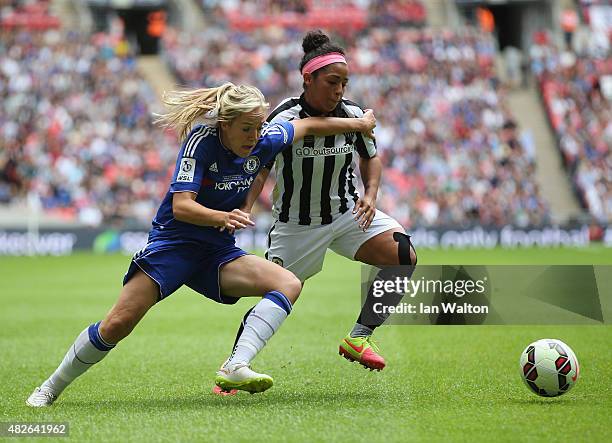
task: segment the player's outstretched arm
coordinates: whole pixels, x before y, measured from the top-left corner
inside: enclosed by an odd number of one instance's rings
[[[254,222],[250,220],[249,215],[236,208],[229,212],[214,210],[206,207],[195,201],[197,194],[190,192],[177,192],[173,194],[173,214],[176,220],[201,226],[208,226],[219,227],[223,229],[227,229],[232,232],[237,229],[242,229],[251,226],[255,226]]]
[[[358,132],[370,136],[376,124],[376,119],[372,110],[367,110],[361,118],[347,118],[325,117],[310,117],[303,119],[289,121],[294,127],[294,140],[298,140],[303,138],[307,135],[322,136],[334,135],[346,132]]]
[[[248,192],[245,200],[243,204],[240,208],[240,210],[246,213],[250,214],[252,210],[254,204],[261,193],[263,189],[265,183],[270,173],[270,169],[266,167],[262,167],[260,171],[253,182]]]

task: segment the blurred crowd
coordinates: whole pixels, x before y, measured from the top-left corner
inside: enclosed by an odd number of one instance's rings
[[[322,26],[342,33],[349,30],[353,32],[366,27],[396,25],[400,24],[418,26],[425,25],[426,11],[423,1],[419,0],[199,0],[205,12],[219,18],[224,17],[232,27],[245,30],[272,24],[279,24],[305,28],[316,26]]]
[[[50,0],[0,0],[0,27],[7,29],[14,29],[22,27],[26,27],[29,29],[40,29],[59,28],[60,24],[59,18],[50,13]]]
[[[612,223],[612,55],[611,48],[612,34],[609,29],[591,26],[583,18],[583,23],[566,36],[564,47],[554,44],[546,33],[537,36],[530,54],[532,70],[539,80],[540,89],[547,113],[565,163],[572,177],[577,192],[583,204],[597,221],[604,223]],[[612,18],[612,6],[607,5],[608,13]]]
[[[385,169],[378,207],[394,215],[404,226],[539,225],[549,222],[550,213],[535,181],[534,143],[516,127],[506,101],[506,90],[494,71],[495,45],[490,35],[468,28],[454,32],[402,26],[396,12],[423,8],[422,1],[396,0],[395,19],[378,10],[376,16],[382,26],[369,25],[367,31],[331,36],[346,49],[352,76],[345,96],[377,111],[377,144]],[[4,29],[0,43],[0,203],[15,203],[37,195],[45,211],[94,226],[103,223],[148,224],[167,187],[177,151],[176,137],[154,127],[151,120],[157,98],[138,71],[130,49],[120,35],[106,34],[87,36],[57,31],[27,32]],[[219,18],[199,33],[184,33],[169,29],[164,36],[164,57],[181,84],[189,86],[212,86],[228,81],[258,85],[273,106],[288,96],[298,96],[302,90],[302,79],[298,71],[304,29],[273,26],[246,32],[228,31],[227,22]],[[249,6],[250,0],[223,2],[207,0],[201,4],[217,14]],[[389,2],[374,0],[334,1],[370,11],[388,7]],[[287,1],[296,11],[317,9],[321,1]],[[263,207],[270,207],[270,182],[261,197]]]
[[[385,169],[378,207],[392,214],[405,226],[459,226],[477,224],[496,226],[512,223],[520,226],[539,225],[550,221],[549,209],[541,196],[535,178],[534,147],[530,140],[523,138],[513,119],[505,98],[506,93],[493,68],[495,47],[491,37],[469,28],[456,32],[400,27],[373,27],[352,37],[335,37],[346,49],[351,75],[346,97],[374,109],[378,117],[377,144]],[[179,79],[187,85],[215,85],[228,80],[258,85],[274,107],[286,96],[298,96],[302,90],[302,79],[298,72],[303,32],[276,27],[256,30],[250,33],[229,33],[211,26],[198,34],[168,33],[164,44],[167,61]],[[264,192],[264,203],[269,206],[269,193]]]
[[[86,36],[50,30],[45,32],[3,31],[0,40],[0,172],[0,203],[28,202],[28,196],[37,196],[44,210],[57,216],[91,225],[116,222],[123,224],[148,223],[166,189],[176,154],[176,141],[151,125],[152,104],[156,103],[156,96],[137,71],[135,62],[125,42],[107,35]]]

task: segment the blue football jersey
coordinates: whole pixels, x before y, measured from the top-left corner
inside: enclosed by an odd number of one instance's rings
[[[292,144],[294,133],[292,124],[288,122],[282,122],[271,124],[265,123],[257,144],[247,158],[240,158],[222,145],[217,128],[204,125],[196,126],[190,133],[181,147],[170,187],[153,220],[149,240],[166,239],[202,241],[218,245],[222,245],[235,242],[234,236],[226,231],[220,232],[218,228],[199,226],[174,219],[172,208],[172,195],[176,192],[192,192],[197,194],[196,201],[209,209],[228,211],[241,207],[253,182],[261,167],[269,162],[281,151]]]

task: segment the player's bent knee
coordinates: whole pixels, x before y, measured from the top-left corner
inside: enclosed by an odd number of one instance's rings
[[[291,302],[293,304],[298,298],[302,289],[302,283],[294,274],[289,271],[284,271],[282,277],[278,285],[278,290],[284,294]]]
[[[113,315],[111,312],[101,323],[99,329],[100,334],[105,341],[115,344],[130,334],[138,322],[139,318],[133,318],[129,315]]]
[[[399,232],[393,232],[393,239],[397,242],[398,250],[398,257],[400,265],[411,265],[413,266],[417,264],[417,257],[416,252],[412,243],[409,235]]]
[[[410,254],[410,258],[411,264],[416,265],[417,263],[417,255],[413,245],[411,245]]]

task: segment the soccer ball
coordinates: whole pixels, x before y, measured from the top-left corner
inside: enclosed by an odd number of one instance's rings
[[[559,340],[553,339],[542,339],[528,345],[521,355],[520,360],[520,371],[522,379],[531,391],[538,395],[546,397],[554,397],[562,395],[571,389],[577,381],[579,374],[579,366],[577,358],[569,346]]]

